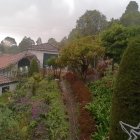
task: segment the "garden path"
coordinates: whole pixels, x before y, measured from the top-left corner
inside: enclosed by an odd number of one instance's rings
[[[69,84],[64,80],[61,80],[60,82],[60,86],[62,93],[63,101],[66,107],[66,112],[67,110],[69,120],[70,128],[70,134],[68,140],[79,140],[78,131],[78,111],[77,104],[72,93],[72,91]]]

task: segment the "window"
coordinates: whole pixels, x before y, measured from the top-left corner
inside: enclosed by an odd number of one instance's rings
[[[4,86],[6,87],[2,87],[2,93],[4,93],[8,91],[9,91],[10,87],[8,86]]]

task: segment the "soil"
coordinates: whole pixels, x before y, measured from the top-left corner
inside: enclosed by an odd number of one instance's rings
[[[90,140],[91,138],[91,134],[95,132],[96,130],[96,124],[93,118],[90,113],[86,108],[85,110],[85,105],[92,101],[91,94],[88,89],[85,85],[85,83],[78,78],[75,74],[71,73],[67,73],[63,78],[60,84],[61,86],[62,91],[63,95],[63,99],[64,103],[66,106],[69,118],[70,126],[70,140]]]
[[[66,109],[68,116],[70,128],[69,129],[70,133],[68,139],[69,140],[79,140],[78,131],[78,114],[77,109],[78,111],[77,104],[72,93],[72,91],[69,85],[66,81],[67,80],[61,80],[60,83],[60,87],[62,92],[62,96],[64,104],[66,107]]]

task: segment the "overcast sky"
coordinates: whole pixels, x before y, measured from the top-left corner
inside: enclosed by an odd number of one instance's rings
[[[67,36],[71,30],[75,27],[76,23],[76,21],[81,15],[85,13],[86,10],[94,10],[94,9],[98,10],[104,14],[109,19],[113,17],[115,18],[119,18],[125,10],[125,9],[128,4],[130,0],[0,0],[0,41],[6,37],[8,36],[13,37],[15,38],[18,43],[21,41],[24,36],[30,37],[36,41],[38,37],[42,38],[43,42],[47,42],[48,39],[52,37],[59,41],[65,36]],[[140,6],[140,0],[136,0],[136,1]]]

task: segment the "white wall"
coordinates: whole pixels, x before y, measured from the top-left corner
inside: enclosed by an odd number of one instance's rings
[[[17,83],[13,83],[11,84],[3,85],[2,87],[0,84],[0,95],[2,95],[2,88],[8,86],[9,86],[9,91],[14,91],[16,89]]]
[[[54,52],[38,51],[33,50],[29,50],[27,51],[35,55],[40,62],[40,67],[42,68],[43,67],[43,63],[44,53],[51,54],[59,54]]]

